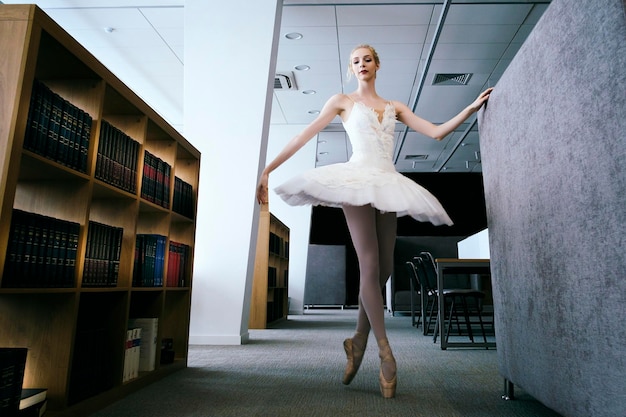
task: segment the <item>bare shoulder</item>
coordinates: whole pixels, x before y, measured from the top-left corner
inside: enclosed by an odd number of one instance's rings
[[[396,100],[389,100],[390,104],[391,102],[392,104],[396,110],[396,113],[399,114],[404,113],[407,111],[411,112],[411,111],[408,106],[404,103]]]
[[[347,114],[352,107],[353,101],[345,94],[340,93],[332,96],[328,99],[322,111],[322,116],[327,117],[338,115],[343,118],[345,118]]]
[[[393,100],[389,101],[393,104],[396,114],[396,118],[401,121],[404,121],[408,117],[414,116],[414,114],[410,108],[404,103],[396,100]]]
[[[342,93],[339,93],[332,96],[328,99],[327,104],[339,110],[344,110],[348,107],[351,107],[351,103],[354,101],[347,95]]]

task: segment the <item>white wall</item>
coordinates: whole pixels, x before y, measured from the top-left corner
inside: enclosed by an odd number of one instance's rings
[[[468,259],[490,259],[488,228],[484,230],[466,238],[466,239],[459,241],[457,245],[458,249],[458,257]]]
[[[185,137],[202,152],[201,160],[190,329],[190,344],[240,344],[248,341],[249,302],[251,291],[259,214],[255,193],[259,170],[264,166],[269,127],[271,104],[282,0],[232,0],[225,2],[187,0],[185,4],[185,107],[184,115]]]

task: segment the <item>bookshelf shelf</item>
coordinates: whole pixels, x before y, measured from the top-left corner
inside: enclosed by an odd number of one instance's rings
[[[117,399],[187,365],[188,338],[197,193],[201,153],[35,5],[0,5],[0,48],[3,52],[3,65],[0,69],[0,102],[8,104],[0,107],[0,160],[0,342],[3,347],[28,347],[28,352],[23,387],[46,387],[50,416],[85,416]],[[157,318],[157,347],[152,370],[142,371],[137,379],[124,379],[128,321],[137,318]],[[152,262],[156,285],[143,287],[134,286],[136,244],[146,235],[161,235],[161,252],[155,253],[147,246],[145,262]],[[174,363],[160,363],[160,338],[173,339]],[[185,212],[180,213],[180,182],[185,184]]]
[[[261,205],[254,275],[249,324],[250,329],[264,329],[270,324],[279,320],[286,319],[288,314],[288,281],[289,259],[289,228],[269,212],[268,204]]]

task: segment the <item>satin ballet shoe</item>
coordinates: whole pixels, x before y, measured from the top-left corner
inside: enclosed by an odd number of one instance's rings
[[[347,385],[351,383],[357,372],[362,362],[365,350],[365,345],[362,349],[355,345],[352,338],[346,338],[343,343],[344,348],[347,358],[347,362],[342,381],[343,384]]]
[[[387,339],[382,339],[379,343],[380,353],[379,351],[379,356],[381,360],[381,363],[379,375],[379,380],[380,390],[383,398],[393,398],[395,397],[397,382],[397,374],[395,374],[391,380],[387,380],[384,375],[383,370],[383,363],[387,362],[387,363],[391,362],[395,365],[395,358],[394,358],[390,347],[388,343]]]

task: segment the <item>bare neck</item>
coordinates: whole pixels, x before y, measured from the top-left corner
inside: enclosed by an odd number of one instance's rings
[[[362,102],[373,108],[380,108],[385,107],[383,103],[387,101],[379,96],[376,91],[374,79],[367,81],[360,80],[358,84],[357,88],[352,94],[356,101]]]
[[[369,81],[359,81],[357,88],[354,93],[354,95],[362,99],[369,100],[375,100],[380,99],[376,91],[375,84],[375,80]]]

